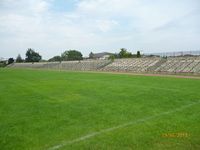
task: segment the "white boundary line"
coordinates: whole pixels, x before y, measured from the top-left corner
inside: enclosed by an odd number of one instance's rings
[[[99,130],[101,131],[94,132],[90,134],[88,134],[84,136],[77,138],[73,140],[67,141],[65,141],[60,144],[54,146],[48,149],[49,150],[56,150],[65,146],[71,144],[78,142],[83,141],[85,140],[101,134],[109,132],[116,130],[120,128],[122,128],[132,125],[137,124],[139,123],[148,121],[161,116],[166,115],[177,112],[190,107],[192,106],[200,103],[200,101],[197,101],[199,102],[189,104],[173,110],[165,112],[152,116],[147,117],[142,119],[140,119],[130,122],[116,126],[110,128]]]

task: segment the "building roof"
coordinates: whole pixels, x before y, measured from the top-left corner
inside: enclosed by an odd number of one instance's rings
[[[0,56],[0,61],[7,61],[8,59],[1,57]]]
[[[113,53],[105,52],[101,52],[103,53],[94,53],[94,57],[96,58],[100,58],[106,55],[113,55]]]

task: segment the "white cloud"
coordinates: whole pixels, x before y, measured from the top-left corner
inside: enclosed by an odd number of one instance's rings
[[[16,57],[18,53],[24,54],[26,49],[30,47],[34,48],[40,52],[46,59],[54,55],[58,55],[63,51],[67,49],[77,49],[82,51],[85,56],[91,51],[101,51],[109,50],[113,52],[117,52],[119,48],[124,47],[134,50],[143,49],[149,49],[151,50],[158,49],[163,51],[180,49],[184,50],[191,49],[199,49],[200,45],[200,31],[198,26],[200,25],[200,16],[198,13],[200,9],[198,0],[167,0],[169,1],[157,0],[152,1],[144,0],[84,0],[76,1],[74,8],[70,11],[63,12],[55,11],[52,4],[58,1],[52,0],[0,0],[0,57]]]
[[[96,21],[97,25],[97,26],[101,31],[106,32],[112,29],[113,27],[114,29],[114,26],[118,25],[118,22],[114,20],[98,20]]]

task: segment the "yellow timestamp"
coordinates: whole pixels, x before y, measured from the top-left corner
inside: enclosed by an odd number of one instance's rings
[[[190,137],[190,134],[187,132],[175,132],[173,133],[165,133],[161,134],[161,137],[166,138],[186,138]]]

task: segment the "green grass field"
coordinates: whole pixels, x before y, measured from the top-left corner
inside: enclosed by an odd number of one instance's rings
[[[47,150],[51,149],[72,150],[170,150],[200,150],[200,80],[196,79],[187,79],[167,77],[154,77],[112,74],[92,73],[68,72],[16,69],[0,69],[0,150]]]

